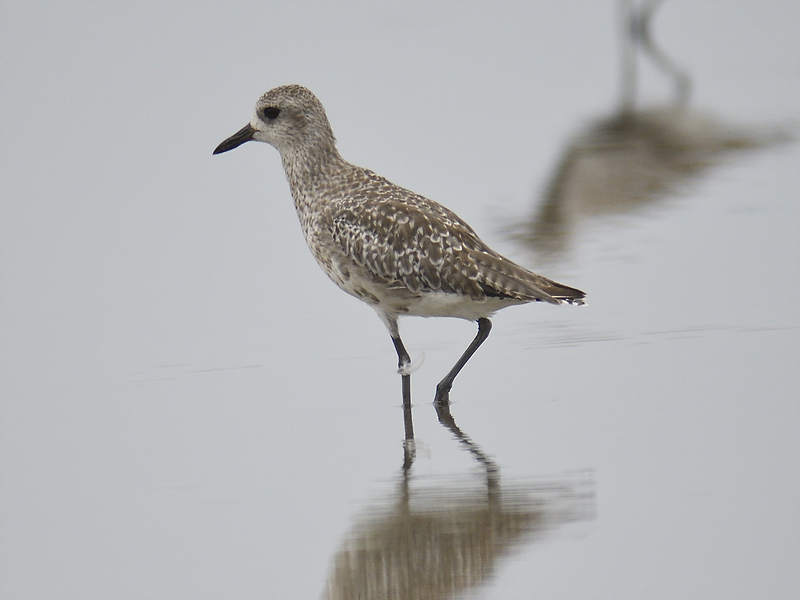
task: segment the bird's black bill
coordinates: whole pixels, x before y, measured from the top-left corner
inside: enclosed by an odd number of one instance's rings
[[[239,146],[248,141],[252,140],[255,130],[248,124],[236,133],[219,144],[217,148],[213,152],[214,155],[229,151]]]

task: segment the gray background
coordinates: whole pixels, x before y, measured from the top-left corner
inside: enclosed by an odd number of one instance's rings
[[[576,221],[565,252],[553,257],[522,243],[514,231],[533,217],[563,150],[591,120],[612,114],[620,89],[617,7],[613,2],[405,2],[50,3],[4,1],[0,32],[1,211],[0,596],[4,598],[315,598],[321,595],[333,557],[362,506],[394,486],[402,458],[402,415],[394,349],[375,313],[328,282],[305,247],[276,151],[258,143],[212,158],[213,147],[248,121],[257,96],[277,84],[302,83],[323,100],[344,157],[447,205],[472,224],[490,245],[524,265],[588,292],[589,307],[516,306],[497,315],[493,334],[458,379],[452,393],[454,416],[512,481],[585,471],[595,487],[593,515],[516,548],[476,593],[480,598],[797,598],[800,594],[800,337],[797,299],[800,294],[800,149],[792,142],[739,153],[649,205]],[[800,3],[677,0],[664,5],[653,24],[657,39],[693,77],[692,104],[731,124],[760,131],[794,126],[800,118]],[[476,472],[476,464],[438,423],[431,404],[433,387],[475,333],[465,321],[408,319],[400,324],[412,357],[426,360],[413,377],[418,452],[414,476],[440,480]],[[671,95],[663,77],[643,64],[642,102],[659,104]]]

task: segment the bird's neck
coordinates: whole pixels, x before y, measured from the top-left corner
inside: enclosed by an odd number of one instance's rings
[[[330,143],[308,147],[304,146],[280,153],[287,178],[298,212],[302,214],[319,207],[320,203],[325,201],[326,197],[324,190],[348,164],[340,155],[334,145]]]

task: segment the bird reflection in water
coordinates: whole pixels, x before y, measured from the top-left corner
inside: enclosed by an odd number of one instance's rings
[[[680,186],[699,176],[731,152],[768,146],[791,139],[785,132],[747,130],[722,123],[710,114],[691,109],[689,103],[691,80],[656,44],[651,34],[651,21],[662,0],[651,0],[636,7],[629,0],[620,2],[622,21],[622,87],[618,107],[612,115],[594,121],[567,146],[547,186],[537,213],[521,237],[544,259],[556,259],[568,249],[572,231],[579,220],[589,217],[627,213],[679,190]],[[674,98],[666,104],[645,109],[636,108],[637,66],[639,50],[658,69],[667,75],[674,86]]]
[[[472,455],[482,467],[478,477],[424,481],[412,480],[411,472],[414,459],[413,429],[406,428],[403,466],[397,487],[389,497],[371,504],[364,510],[333,559],[325,596],[329,600],[435,600],[455,597],[489,581],[501,558],[566,523],[591,520],[594,514],[594,483],[592,471],[580,472],[553,479],[501,484],[497,464],[455,423],[449,405],[435,405],[439,420]],[[411,423],[410,404],[404,404],[405,422]]]

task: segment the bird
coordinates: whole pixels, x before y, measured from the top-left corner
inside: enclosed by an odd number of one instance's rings
[[[318,264],[340,289],[370,305],[387,328],[398,357],[398,371],[402,377],[404,402],[410,404],[411,359],[399,334],[399,316],[452,317],[478,322],[478,333],[448,373],[437,385],[434,402],[446,406],[455,378],[491,332],[491,318],[498,309],[533,302],[584,305],[585,293],[534,273],[499,254],[482,241],[470,225],[445,206],[395,184],[372,171],[347,162],[338,152],[334,135],[322,102],[308,89],[299,85],[281,85],[260,96],[250,122],[215,148],[213,155],[225,153],[251,140],[269,143],[279,152],[304,236]]]

